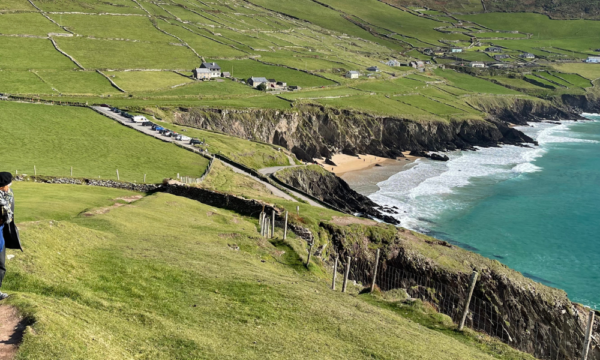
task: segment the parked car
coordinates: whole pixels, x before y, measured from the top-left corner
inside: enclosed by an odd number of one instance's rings
[[[175,136],[175,139],[181,141],[189,141],[192,139],[189,137],[184,135],[178,134],[179,135]]]
[[[173,132],[167,129],[165,129],[162,133],[163,136],[170,137],[172,133]]]
[[[165,128],[158,126],[157,126],[153,129],[155,130],[162,133],[165,129],[166,130]]]
[[[120,112],[120,110],[118,108],[114,107],[110,109],[112,110],[110,111],[116,112]]]
[[[145,126],[154,126],[155,124],[150,121],[145,121],[140,125]]]
[[[106,104],[102,104],[100,105],[101,107],[110,108],[110,106]]]
[[[146,121],[148,121],[145,117],[140,115],[137,115],[132,117],[132,121],[136,123],[142,123]]]
[[[194,138],[190,140],[190,143],[191,145],[202,144],[202,143],[199,139],[195,138]]]

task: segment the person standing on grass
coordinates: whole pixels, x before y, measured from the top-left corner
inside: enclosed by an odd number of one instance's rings
[[[21,249],[20,241],[17,227],[14,223],[14,197],[11,189],[12,181],[12,174],[7,172],[0,172],[0,285],[1,287],[6,270],[5,261],[6,263],[6,248],[17,249]],[[0,300],[6,299],[9,295],[0,291]]]

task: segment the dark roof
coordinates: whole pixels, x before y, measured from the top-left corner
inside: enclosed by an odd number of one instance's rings
[[[213,62],[209,63],[204,62],[201,64],[201,68],[216,69],[220,70],[221,69],[220,67],[217,63]]]
[[[268,79],[269,82],[276,82],[276,80],[274,79]]]

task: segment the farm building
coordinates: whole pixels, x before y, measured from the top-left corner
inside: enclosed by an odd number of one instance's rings
[[[378,72],[380,71],[378,67],[376,66],[370,66],[372,67],[368,67],[367,70],[367,71]]]
[[[346,78],[353,79],[358,79],[360,75],[361,74],[357,71],[348,71],[345,76]]]
[[[211,77],[221,77],[221,70],[220,66],[216,63],[213,62],[209,63],[203,62],[200,67],[200,68],[205,69],[209,69],[211,73]]]
[[[222,75],[221,76],[225,78],[230,78],[231,76],[230,72],[222,72]]]
[[[470,63],[470,67],[475,68],[485,68],[485,63],[476,61],[477,62],[472,62]]]
[[[387,65],[393,67],[397,67],[401,66],[401,63],[399,61],[394,59],[390,59],[389,61],[385,63]]]
[[[451,51],[453,53],[462,53],[463,51],[463,49],[461,48],[452,48]]]
[[[202,68],[197,68],[193,70],[193,77],[196,79],[203,80],[207,79],[205,80],[211,79],[212,75],[211,71],[210,69]]]
[[[524,53],[520,55],[521,58],[528,59],[534,59],[535,57],[535,55],[531,53]]]
[[[506,54],[499,54],[501,55],[495,55],[494,58],[497,62],[498,61],[509,58],[510,56]]]
[[[498,47],[489,47],[484,50],[487,52],[492,52],[499,53],[503,51],[503,49]]]
[[[264,83],[267,86],[269,81],[264,77],[252,77],[246,82],[254,88],[257,88],[259,85]]]
[[[586,60],[585,62],[588,63],[600,63],[600,56],[589,56]]]

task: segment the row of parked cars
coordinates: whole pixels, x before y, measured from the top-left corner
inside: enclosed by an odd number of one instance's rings
[[[158,131],[162,135],[166,137],[172,137],[176,140],[181,141],[189,141],[189,144],[193,145],[198,144],[202,145],[204,143],[196,138],[192,138],[172,131],[150,121],[142,115],[132,115],[115,107],[110,110],[116,113],[131,120],[133,123],[137,123],[143,126],[149,126],[153,130]]]

